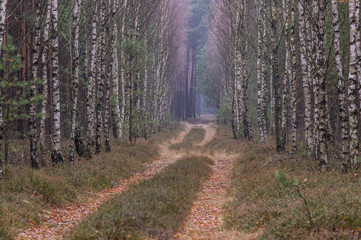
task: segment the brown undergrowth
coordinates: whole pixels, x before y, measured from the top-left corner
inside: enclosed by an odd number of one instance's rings
[[[63,206],[73,202],[81,201],[91,195],[93,192],[98,191],[116,186],[119,181],[143,170],[143,164],[152,161],[159,156],[159,149],[155,142],[165,141],[177,135],[181,130],[181,125],[171,125],[148,142],[144,141],[140,141],[135,145],[128,145],[126,141],[113,141],[112,153],[104,153],[94,156],[91,161],[83,160],[77,162],[73,165],[66,163],[62,166],[56,167],[47,166],[39,170],[33,170],[25,166],[6,166],[0,180],[0,239],[14,238],[20,230],[26,227],[31,223],[36,224],[42,221],[50,213],[46,210],[56,206]]]
[[[235,229],[244,233],[245,239],[359,239],[361,235],[361,183],[360,172],[355,171],[347,174],[340,173],[338,168],[332,169],[332,166],[340,166],[332,161],[331,170],[327,172],[320,172],[317,162],[298,154],[276,154],[273,142],[265,144],[255,143],[245,143],[240,145],[242,150],[234,168],[233,174],[232,187],[230,192],[232,199],[225,207],[226,211],[225,221],[227,229]],[[282,173],[283,180],[277,179],[276,174]]]

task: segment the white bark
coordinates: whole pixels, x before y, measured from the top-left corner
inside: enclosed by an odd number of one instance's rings
[[[36,16],[35,23],[35,29],[34,44],[33,53],[32,74],[33,80],[30,90],[30,100],[31,104],[30,109],[30,119],[29,123],[30,135],[30,143],[31,159],[31,163],[32,167],[38,169],[39,167],[39,163],[37,145],[37,134],[36,117],[36,113],[37,103],[35,102],[35,98],[37,94],[37,84],[40,80],[39,75],[40,43],[41,19],[41,13],[40,4],[39,0],[35,0],[35,5]]]
[[[52,4],[51,19],[53,25],[52,52],[52,65],[53,97],[53,129],[54,127],[53,144],[52,161],[55,163],[63,163],[63,158],[61,152],[61,125],[60,127],[61,120],[60,97],[60,93],[59,70],[59,56],[58,58],[59,51],[58,30],[59,32],[58,19],[58,0],[52,0]]]
[[[43,81],[43,93],[42,91],[43,98],[41,111],[40,130],[40,136],[39,140],[40,144],[40,160],[43,165],[45,164],[45,142],[46,126],[45,128],[47,111],[48,99],[48,64],[49,56],[51,51],[49,34],[50,34],[51,9],[52,7],[51,0],[47,0],[46,11],[46,17],[43,37],[44,39],[44,46],[41,58],[42,58],[42,62],[43,66],[42,65]]]
[[[74,154],[75,138],[77,123],[78,94],[79,90],[79,73],[80,69],[79,62],[80,55],[79,50],[79,41],[80,21],[80,17],[82,0],[75,0],[73,12],[73,27],[74,31],[73,36],[73,45],[72,54],[73,58],[72,62],[73,66],[72,73],[73,78],[72,87],[73,92],[72,97],[72,108],[71,129],[70,150],[69,161],[74,163]]]
[[[357,9],[356,0],[349,0],[349,7],[350,29],[350,60],[349,77],[348,92],[349,112],[350,134],[350,162],[352,166],[358,166],[359,145],[358,134],[358,126],[357,105],[356,101],[357,89],[357,78],[358,80],[357,71],[357,61],[358,57],[357,50],[357,26],[356,19],[357,21],[356,15]]]
[[[8,0],[2,0],[0,4],[0,48],[2,49],[3,42],[4,38],[5,30],[5,25],[7,16],[6,11],[7,13],[7,4]]]
[[[96,70],[96,66],[98,54],[97,51],[97,43],[98,35],[97,29],[98,15],[98,5],[96,0],[94,0],[94,4],[93,9],[94,9],[92,19],[92,35],[91,33],[92,38],[91,43],[90,58],[89,81],[87,93],[87,158],[91,158],[91,149],[94,143],[94,133],[95,121],[94,117],[95,109],[95,98]]]

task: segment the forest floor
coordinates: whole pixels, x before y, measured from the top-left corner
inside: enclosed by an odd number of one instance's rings
[[[122,181],[117,187],[101,191],[89,198],[86,202],[73,204],[65,207],[55,208],[49,211],[49,217],[45,219],[42,223],[33,225],[18,236],[18,239],[57,239],[61,238],[88,239],[95,220],[88,220],[87,216],[94,216],[103,214],[101,210],[97,213],[101,205],[108,205],[103,203],[114,201],[115,196],[121,196],[129,190],[131,192],[135,186],[140,185],[165,171],[179,160],[187,157],[195,159],[201,159],[205,157],[212,160],[212,164],[210,164],[210,175],[200,182],[201,184],[197,190],[188,209],[184,209],[185,214],[171,231],[173,236],[167,235],[167,238],[161,235],[148,234],[150,239],[166,239],[170,238],[179,239],[234,239],[239,238],[239,234],[234,231],[225,230],[223,227],[223,207],[229,199],[225,197],[230,186],[232,169],[237,155],[228,152],[223,149],[213,150],[207,145],[213,142],[217,132],[211,116],[206,116],[202,119],[183,123],[183,129],[178,136],[171,140],[159,145],[160,155],[158,159],[150,163],[145,163],[145,170],[135,174],[133,176]],[[82,224],[68,235],[72,228],[84,220],[88,222],[84,230]],[[99,233],[102,229],[96,230],[97,237],[94,239],[105,239],[111,236],[105,237]],[[135,236],[133,229],[127,236]],[[77,234],[81,232],[87,232],[87,234],[82,236]],[[111,206],[116,205],[115,201]],[[109,210],[113,212],[116,210]]]
[[[152,177],[166,167],[172,164],[180,158],[180,155],[172,151],[168,151],[168,147],[172,144],[175,144],[182,141],[185,136],[187,135],[191,128],[187,125],[183,131],[175,138],[164,144],[160,144],[160,155],[157,160],[150,163],[145,163],[144,166],[145,170],[141,172],[137,172],[131,177],[120,182],[115,188],[107,189],[98,193],[91,197],[84,203],[77,203],[64,207],[56,208],[49,211],[49,217],[39,225],[34,225],[27,229],[19,235],[18,239],[58,239],[65,235],[72,228],[87,216],[90,214],[95,212],[104,202],[118,194],[120,194],[127,190],[130,185],[136,184]]]
[[[19,239],[173,239],[361,239],[361,185],[360,171],[353,171],[346,174],[339,173],[338,168],[339,163],[335,160],[331,161],[330,169],[327,173],[319,170],[315,161],[303,155],[302,151],[294,154],[276,154],[272,140],[266,144],[233,140],[230,128],[215,125],[213,120],[209,115],[202,118],[182,123],[182,130],[170,131],[166,134],[166,141],[160,141],[162,137],[153,139],[153,143],[157,143],[160,154],[154,161],[144,161],[142,169],[120,181],[116,187],[108,188],[90,196],[86,201],[52,209],[41,224],[34,224],[19,235]]]

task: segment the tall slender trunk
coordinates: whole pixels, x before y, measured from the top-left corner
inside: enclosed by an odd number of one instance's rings
[[[79,49],[79,41],[80,21],[80,17],[82,0],[76,0],[74,4],[73,17],[73,26],[74,32],[72,33],[73,37],[72,51],[74,52],[72,54],[73,58],[72,63],[73,67],[72,72],[73,79],[72,86],[72,105],[71,126],[70,148],[69,159],[70,162],[74,162],[74,153],[75,139],[77,123],[78,94],[79,90],[79,60],[80,56]]]
[[[263,70],[263,63],[262,59],[263,55],[262,51],[264,50],[262,34],[263,31],[262,26],[262,14],[261,5],[259,5],[259,9],[257,18],[257,22],[258,34],[257,32],[258,37],[257,52],[257,92],[258,98],[257,102],[258,124],[260,132],[260,141],[262,142],[266,142],[266,135],[264,123],[265,114],[264,109],[264,102],[265,98],[264,93],[264,87],[263,83],[264,79]]]
[[[118,32],[116,15],[118,8],[117,0],[114,3],[112,15],[112,19],[111,40],[111,59],[110,63],[112,70],[112,78],[113,90],[112,94],[114,97],[112,104],[113,126],[113,134],[115,139],[118,139],[121,134],[121,118],[119,96],[119,63],[117,43],[118,41]]]
[[[304,114],[305,114],[304,120],[305,128],[305,141],[307,146],[308,152],[309,157],[312,152],[312,112],[311,91],[310,80],[308,73],[308,65],[310,64],[307,57],[307,53],[308,53],[306,44],[305,39],[307,33],[305,23],[305,11],[303,6],[304,2],[299,2],[299,35],[301,47],[301,67],[302,71],[303,89],[305,105],[305,110]]]
[[[307,72],[307,76],[309,80],[308,84],[310,88],[311,104],[310,108],[311,114],[310,113],[311,119],[311,123],[309,132],[311,137],[309,140],[309,145],[308,150],[310,156],[313,153],[315,157],[317,151],[316,145],[317,141],[316,140],[316,125],[318,126],[315,121],[315,115],[317,114],[316,110],[317,106],[317,100],[315,97],[315,92],[316,90],[314,85],[315,79],[314,69],[316,68],[315,49],[316,42],[314,41],[314,37],[315,33],[314,28],[311,27],[312,17],[312,13],[308,13],[305,17],[305,30],[306,34],[304,36],[306,40],[307,58],[307,65],[308,63]]]
[[[295,152],[297,151],[297,105],[296,84],[297,65],[296,54],[297,54],[296,50],[296,46],[295,35],[296,35],[295,28],[295,0],[291,0],[290,3],[290,20],[291,22],[290,35],[291,63],[291,74],[290,78],[291,82],[290,81],[291,95],[291,111],[292,115],[291,120],[291,125],[292,129],[291,134],[292,147],[292,151]]]
[[[145,53],[144,74],[143,97],[143,102],[142,111],[144,119],[143,137],[146,138],[148,137],[148,127],[149,117],[148,108],[149,104],[148,87],[148,59],[149,55],[148,42],[148,36],[146,32],[145,41],[146,50]]]
[[[98,75],[99,73],[97,92],[96,115],[96,147],[95,154],[99,154],[101,152],[102,138],[102,128],[103,122],[102,111],[104,104],[105,97],[104,92],[104,87],[106,75],[106,66],[105,62],[106,54],[106,43],[105,39],[106,21],[106,14],[107,10],[106,5],[106,0],[102,0],[100,6],[100,15],[99,42],[100,60],[98,66]]]
[[[339,114],[341,129],[341,134],[342,156],[341,171],[347,171],[347,166],[349,151],[349,140],[348,127],[347,112],[346,93],[344,76],[344,72],[341,53],[341,40],[340,23],[338,9],[338,0],[332,0],[332,11],[334,31],[334,39],[335,59],[337,68],[338,78],[338,90],[339,110]]]
[[[280,80],[279,69],[279,57],[278,53],[279,47],[276,40],[277,32],[277,20],[276,9],[274,1],[272,1],[272,5],[271,34],[272,56],[272,67],[274,84],[275,102],[275,121],[276,143],[276,148],[277,152],[285,152],[285,142],[284,133],[285,129],[282,128],[282,119],[281,115],[282,107],[282,89]]]
[[[264,23],[263,27],[262,36],[262,45],[264,49],[262,51],[262,59],[261,57],[262,65],[262,86],[261,84],[262,90],[262,98],[263,98],[261,107],[263,116],[262,122],[264,135],[266,140],[268,139],[268,134],[269,126],[268,128],[269,121],[268,117],[267,104],[267,99],[268,101],[267,94],[267,71],[265,55],[266,49],[266,26]],[[263,20],[265,17],[265,13],[263,10]],[[246,47],[248,47],[248,42],[244,44],[246,44]],[[248,57],[247,60],[248,62]]]
[[[5,26],[7,14],[6,15],[7,5],[8,0],[2,0],[0,4],[0,48],[3,49],[2,46],[3,46],[5,31]]]
[[[49,56],[51,51],[49,33],[50,35],[50,25],[51,11],[52,7],[51,4],[51,0],[47,0],[46,11],[46,17],[43,37],[44,39],[44,46],[42,54],[42,58],[43,90],[42,94],[43,98],[41,110],[40,129],[40,136],[39,140],[40,144],[40,161],[42,165],[46,165],[45,149],[46,121],[47,110],[48,100],[48,62]]]
[[[36,14],[35,25],[35,30],[34,43],[33,54],[32,75],[33,79],[32,80],[32,84],[30,90],[30,100],[31,104],[30,109],[30,119],[29,123],[30,135],[30,142],[31,160],[31,164],[33,168],[39,169],[39,164],[37,144],[37,134],[36,117],[36,113],[37,103],[35,100],[37,93],[37,82],[39,82],[39,75],[40,43],[41,21],[41,15],[40,2],[37,0],[35,3],[35,10]]]
[[[360,1],[355,1],[355,14],[356,32],[356,43],[357,61],[357,75],[358,83],[359,99],[361,99],[361,64],[361,38],[360,11]],[[359,107],[361,107],[361,104],[359,104]]]
[[[287,123],[288,117],[287,112],[288,114],[288,105],[289,101],[288,90],[288,84],[292,75],[291,62],[292,55],[290,47],[290,17],[289,10],[290,0],[283,0],[283,4],[284,12],[283,19],[285,26],[285,49],[286,53],[285,60],[285,72],[282,85],[282,117],[281,115],[282,121],[282,130],[283,128],[282,137],[284,142],[288,141],[288,128]]]
[[[52,0],[52,9],[51,20],[53,25],[52,38],[52,65],[53,99],[53,125],[54,129],[53,140],[52,162],[57,164],[59,163],[63,164],[63,159],[61,151],[61,130],[60,126],[61,120],[60,95],[60,91],[59,68],[59,47],[58,34],[59,30],[58,21],[58,0]]]
[[[327,4],[327,0],[321,0],[319,4],[318,13],[316,11],[314,15],[319,17],[318,24],[318,39],[317,56],[317,60],[318,70],[316,74],[317,81],[319,88],[319,94],[317,95],[319,106],[319,134],[318,138],[319,142],[319,150],[320,154],[319,156],[320,166],[328,164],[328,151],[327,140],[328,130],[327,117],[328,119],[327,110],[327,96],[326,88],[327,84],[326,75],[326,60],[325,49],[326,51],[325,40],[326,33],[325,31]]]
[[[0,4],[0,57],[2,57],[3,53],[3,46],[5,35],[6,29],[7,7],[7,0],[2,0],[2,2]],[[2,105],[0,105],[0,133],[3,134],[3,127],[4,119],[3,121],[4,116],[3,111],[4,110]],[[0,173],[2,173],[2,162],[0,159]],[[3,93],[0,89],[0,93],[1,97],[3,97]]]
[[[110,49],[110,47],[103,46],[107,48],[106,49],[107,56],[110,56],[109,67],[107,70],[106,65],[104,70],[105,72],[105,109],[104,130],[105,144],[106,150],[107,152],[111,152],[110,140],[110,133],[111,107],[111,103],[110,99],[112,90],[112,76],[113,58],[113,53],[114,49]],[[109,17],[114,18],[112,17],[116,12],[116,6],[111,2],[115,3],[114,1],[110,0],[108,0],[108,1],[106,9],[108,10],[105,19],[109,19]],[[112,33],[107,30],[109,36],[112,38]],[[112,47],[112,44],[108,45]],[[113,9],[114,10],[109,10],[109,9]],[[111,38],[110,44],[112,40],[113,41]],[[108,24],[107,22],[106,25]]]
[[[357,9],[356,0],[349,0],[349,7],[350,29],[350,58],[349,77],[348,92],[349,112],[350,134],[350,161],[349,166],[358,166],[359,145],[358,132],[358,124],[357,105],[356,100],[357,102],[357,82],[358,78],[357,73],[357,58],[358,60],[356,41],[357,43],[357,28],[356,19],[357,21],[356,15]]]
[[[95,98],[96,76],[96,66],[98,55],[98,48],[97,44],[98,34],[97,30],[98,14],[98,4],[96,0],[94,0],[93,12],[92,21],[92,35],[91,33],[92,38],[91,42],[90,59],[89,80],[87,94],[87,157],[89,160],[92,156],[92,147],[94,144],[94,132],[95,120],[94,116],[95,110]]]
[[[319,49],[318,29],[314,22],[316,18],[317,23],[318,25],[319,15],[319,5],[315,0],[312,4],[313,12],[309,13],[308,20],[310,27],[311,36],[310,45],[311,60],[312,66],[310,73],[312,77],[313,86],[314,106],[314,130],[313,141],[314,147],[313,151],[316,159],[320,159],[320,112],[320,89],[318,71],[319,73],[318,66],[318,60],[319,56],[318,55]]]
[[[253,135],[250,118],[248,107],[249,105],[248,91],[249,79],[249,64],[248,66],[249,58],[249,43],[247,39],[245,39],[244,43],[244,47],[243,74],[241,90],[242,94],[242,106],[243,106],[242,110],[243,110],[242,114],[243,120],[244,136],[246,140],[252,141],[253,139]],[[246,14],[243,14],[243,25],[245,25]],[[243,12],[246,13],[246,11]],[[245,0],[244,3],[245,5]]]
[[[123,6],[122,26],[120,36],[121,34],[121,49],[120,56],[121,64],[120,73],[121,93],[121,107],[120,132],[120,137],[123,137],[123,129],[126,123],[126,117],[125,113],[126,105],[126,88],[125,69],[125,65],[126,61],[125,60],[124,45],[124,41],[126,33],[125,26],[126,22],[127,6],[128,2],[129,1],[125,0]]]
[[[242,46],[241,45],[240,27],[241,23],[241,13],[237,11],[237,18],[236,23],[237,33],[235,38],[234,57],[235,58],[234,63],[234,80],[233,78],[235,92],[233,96],[235,103],[235,107],[234,111],[236,111],[235,116],[236,125],[237,129],[237,138],[240,133],[240,129],[242,121],[242,115],[244,106],[243,105],[242,87],[243,75],[243,71],[242,73],[243,67],[243,62],[241,50]]]

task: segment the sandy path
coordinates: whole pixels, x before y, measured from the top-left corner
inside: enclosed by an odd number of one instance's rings
[[[36,225],[32,226],[19,235],[18,239],[61,239],[73,227],[80,222],[88,215],[95,212],[101,204],[110,198],[127,190],[130,185],[138,183],[143,180],[149,179],[166,167],[174,163],[186,153],[169,149],[170,145],[181,142],[193,127],[201,127],[205,129],[206,133],[205,137],[197,146],[202,147],[212,140],[216,133],[215,124],[194,124],[184,123],[185,128],[176,138],[160,146],[161,157],[157,160],[151,163],[145,165],[146,170],[136,174],[130,178],[124,180],[115,188],[98,193],[86,203],[79,203],[63,208],[59,208],[53,209],[46,220],[40,225]],[[201,152],[201,148],[197,148],[190,154],[204,155],[214,160],[215,165],[212,165],[212,174],[209,180],[204,183],[201,190],[181,231],[173,236],[177,239],[243,239],[245,238],[234,232],[222,230],[223,207],[227,200],[226,195],[231,182],[231,171],[236,157],[220,153],[216,153],[210,156]]]
[[[204,146],[213,139],[216,134],[216,129],[214,125],[215,124],[208,124],[206,125],[199,125],[202,127],[206,130],[205,138],[197,145],[199,146]]]
[[[218,153],[210,157],[216,162],[212,167],[212,174],[209,180],[203,184],[202,190],[198,195],[198,197],[192,208],[190,213],[187,218],[183,228],[180,232],[173,236],[177,239],[239,239],[240,236],[235,232],[226,231],[221,229],[223,222],[223,207],[227,200],[225,196],[227,195],[227,191],[230,186],[231,180],[231,171],[236,157]]]
[[[212,167],[212,174],[208,181],[203,184],[202,189],[197,198],[192,208],[190,213],[187,217],[182,230],[174,235],[175,239],[237,239],[244,239],[241,235],[236,232],[229,231],[222,229],[223,223],[223,207],[227,201],[227,191],[230,187],[231,181],[232,169],[237,156],[233,155],[228,155],[224,153],[216,153],[212,155],[208,155],[206,156],[214,160],[214,164]],[[206,131],[206,135],[204,139],[198,146],[203,146],[213,139],[216,133],[216,129],[214,124],[198,124],[194,127],[203,127]],[[202,152],[197,154],[202,155]]]
[[[112,197],[127,190],[130,185],[135,184],[152,177],[166,167],[172,164],[180,158],[182,154],[180,154],[168,149],[170,145],[181,142],[185,136],[189,133],[191,126],[186,124],[184,130],[174,139],[167,143],[160,145],[161,155],[159,159],[145,165],[145,170],[132,176],[131,178],[123,180],[117,187],[100,192],[86,202],[84,203],[76,203],[66,207],[52,209],[47,217],[41,225],[34,225],[27,229],[16,238],[20,240],[27,239],[36,240],[49,239],[60,239],[73,227],[90,214],[95,212],[101,204]]]

